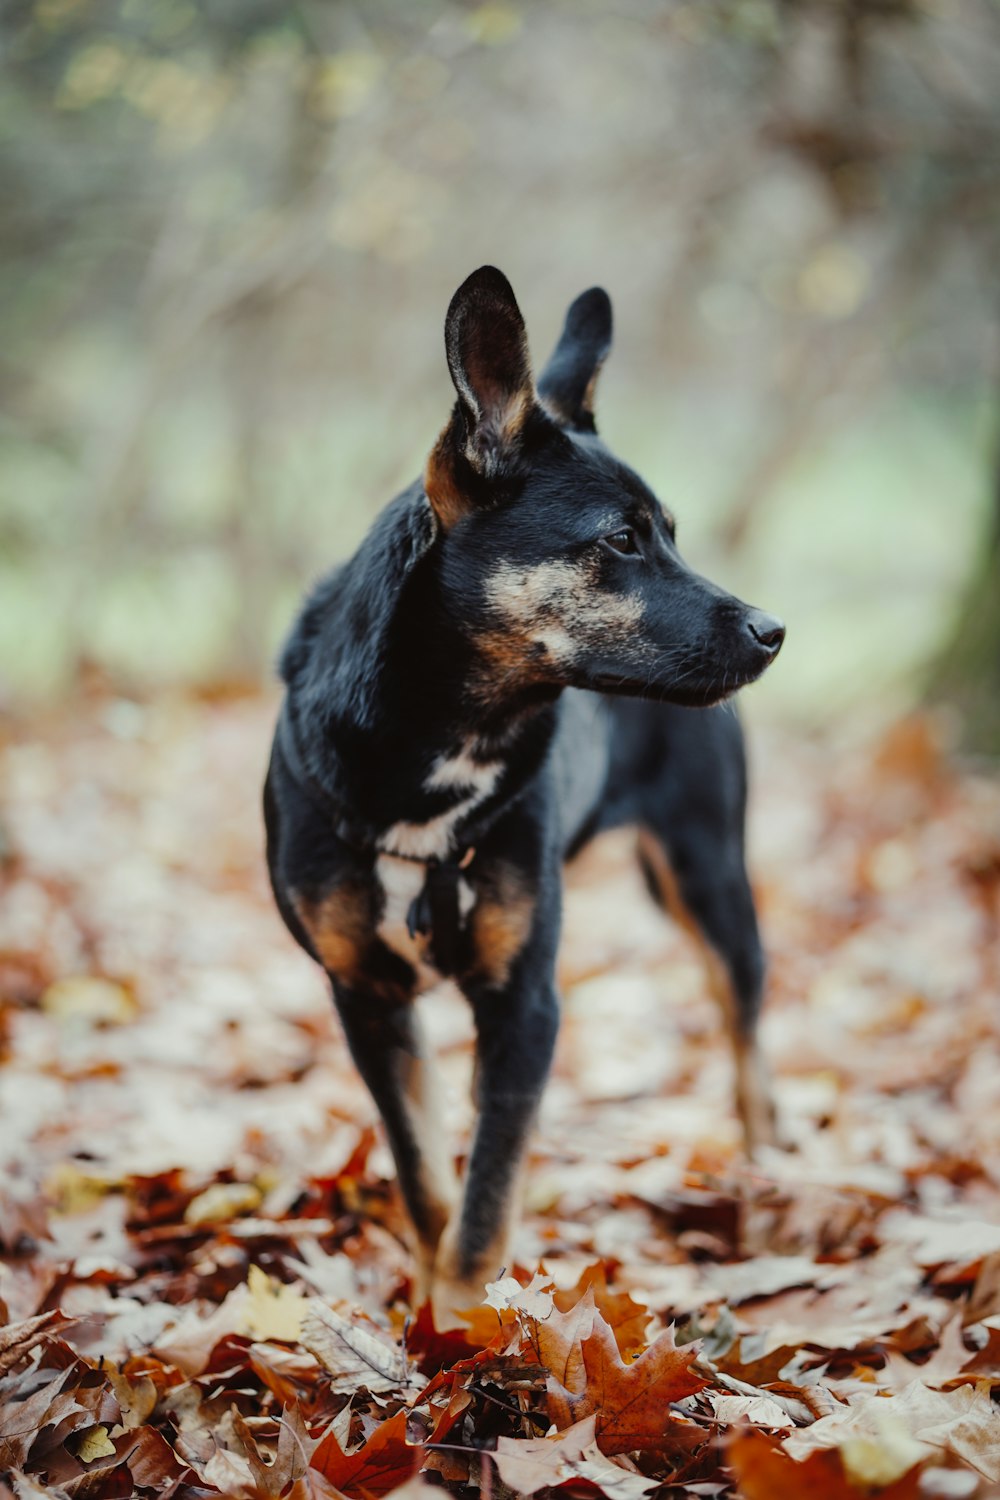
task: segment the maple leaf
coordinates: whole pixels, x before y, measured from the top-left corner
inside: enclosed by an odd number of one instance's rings
[[[385,1495],[415,1474],[420,1464],[422,1450],[408,1443],[406,1437],[407,1412],[403,1409],[377,1426],[362,1445],[348,1454],[344,1452],[333,1432],[329,1431],[320,1441],[311,1459],[311,1465],[337,1488],[349,1495]]]
[[[592,1285],[577,1302],[564,1312],[554,1309],[547,1318],[530,1323],[527,1330],[527,1339],[539,1362],[547,1371],[551,1379],[574,1395],[582,1393],[586,1380],[582,1343],[593,1333],[597,1315]]]
[[[562,1312],[569,1312],[585,1294],[589,1288],[592,1292],[595,1307],[612,1329],[622,1356],[629,1357],[645,1347],[650,1314],[648,1308],[633,1299],[627,1291],[615,1293],[608,1288],[606,1267],[603,1262],[597,1262],[583,1269],[574,1287],[554,1292],[554,1306]]]
[[[667,1329],[630,1365],[622,1361],[612,1329],[595,1311],[591,1331],[581,1339],[582,1383],[574,1352],[566,1364],[574,1380],[575,1389],[550,1376],[547,1382],[550,1418],[561,1428],[593,1412],[597,1415],[596,1432],[598,1447],[606,1454],[669,1448],[674,1438],[669,1429],[668,1405],[702,1389],[708,1383],[691,1369],[699,1351],[694,1344],[678,1350],[671,1329]]]

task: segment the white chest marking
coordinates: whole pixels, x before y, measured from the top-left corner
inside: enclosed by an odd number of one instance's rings
[[[492,793],[504,769],[503,762],[497,761],[484,763],[473,760],[468,744],[453,756],[440,758],[424,784],[428,791],[452,789],[468,793],[450,808],[423,823],[400,822],[391,826],[378,840],[381,849],[419,860],[446,857],[452,850],[452,835],[455,827]]]
[[[423,887],[427,868],[421,863],[381,853],[376,861],[376,874],[382,888],[385,900],[384,910],[377,929],[378,937],[415,967],[422,985],[433,982],[437,975],[428,953],[428,940],[420,936],[413,938],[409,933],[407,919],[410,906]],[[460,914],[464,918],[475,903],[474,892],[465,880],[460,880],[458,890]]]

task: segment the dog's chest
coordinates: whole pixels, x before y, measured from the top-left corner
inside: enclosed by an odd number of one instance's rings
[[[440,812],[422,821],[399,821],[387,828],[378,839],[379,850],[415,860],[445,859],[453,850],[453,839],[456,828],[496,789],[505,768],[500,760],[477,760],[467,744],[451,754],[439,757],[424,783],[424,791],[436,797],[446,794],[449,804]]]
[[[382,854],[377,859],[375,873],[382,891],[383,905],[377,932],[379,938],[415,968],[422,989],[434,983],[441,977],[431,957],[429,934],[411,933],[409,920],[413,904],[419,896],[426,877],[426,866],[418,861]],[[476,904],[476,894],[470,882],[460,877],[457,888],[459,921],[464,922]]]
[[[454,831],[495,789],[505,768],[501,761],[477,759],[468,745],[439,758],[424,784],[427,793],[452,792],[453,796],[445,810],[424,821],[400,821],[390,826],[380,837],[375,872],[383,897],[378,937],[415,967],[422,983],[431,983],[439,976],[429,957],[429,938],[410,934],[410,911],[424,884],[427,873],[426,861],[442,860],[454,853]],[[475,892],[467,879],[458,880],[458,915],[463,922],[475,904]]]

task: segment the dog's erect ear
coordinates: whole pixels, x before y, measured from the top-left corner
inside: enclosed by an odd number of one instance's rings
[[[612,336],[612,312],[610,298],[601,287],[593,287],[577,297],[568,310],[561,337],[539,380],[539,394],[549,409],[558,420],[575,429],[596,432],[593,410],[593,403],[598,375],[611,346]]]
[[[484,266],[469,276],[453,296],[445,320],[445,344],[448,363],[467,428],[467,455],[475,467],[487,476],[501,467],[506,452],[516,444],[535,397],[524,322],[507,277],[494,267]]]
[[[459,492],[453,459],[459,452],[482,478],[500,477],[516,455],[523,427],[536,402],[524,323],[511,287],[503,273],[486,265],[470,275],[453,296],[446,315],[445,340],[447,360],[458,398],[458,417],[446,428],[428,463],[424,489],[446,527],[452,524],[470,504]]]

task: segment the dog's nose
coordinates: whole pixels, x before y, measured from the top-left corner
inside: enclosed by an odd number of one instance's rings
[[[747,617],[747,628],[754,639],[774,656],[779,650],[785,637],[785,627],[782,621],[759,610],[752,610]]]

